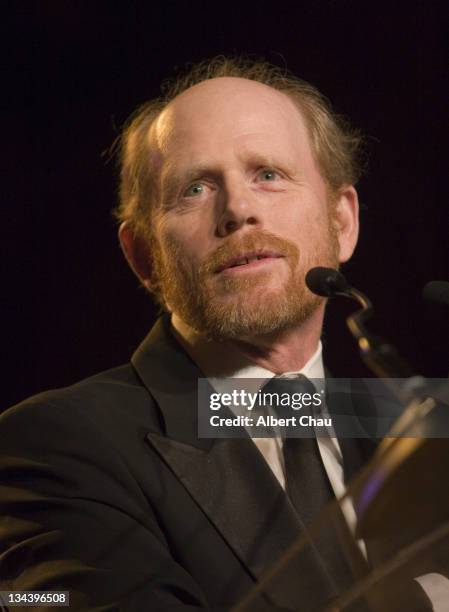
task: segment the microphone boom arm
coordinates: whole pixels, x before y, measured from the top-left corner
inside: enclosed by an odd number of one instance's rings
[[[363,307],[347,317],[346,321],[349,329],[357,341],[362,359],[379,378],[407,378],[414,377],[415,373],[407,362],[403,359],[392,345],[386,342],[381,338],[370,333],[365,326],[365,322],[372,317],[374,310],[372,304],[365,294],[351,287],[346,291],[348,292],[339,294],[355,300]]]
[[[306,283],[309,289],[315,294],[327,297],[340,296],[355,300],[362,308],[347,317],[346,321],[350,331],[357,341],[361,357],[364,362],[378,377],[388,379],[389,385],[402,402],[406,403],[416,396],[416,392],[425,385],[423,377],[417,375],[408,363],[401,357],[393,346],[368,331],[366,327],[366,321],[372,316],[374,311],[372,303],[366,295],[348,284],[345,278],[339,271],[329,268],[317,267],[309,271],[306,276]],[[409,380],[406,385],[393,382],[396,378]]]

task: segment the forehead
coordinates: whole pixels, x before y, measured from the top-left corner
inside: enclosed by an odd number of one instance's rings
[[[306,125],[299,109],[287,95],[261,83],[241,78],[223,77],[209,80],[195,85],[178,96],[165,108],[153,125],[148,135],[151,148],[159,151],[163,157],[177,155],[185,148],[189,148],[189,154],[196,154],[195,147],[205,153],[208,149],[217,148],[217,143],[230,144],[244,147],[246,142],[258,146],[267,145],[289,147],[308,146],[309,140]]]

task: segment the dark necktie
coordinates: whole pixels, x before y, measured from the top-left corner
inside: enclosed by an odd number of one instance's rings
[[[298,438],[286,437],[283,444],[286,484],[286,492],[299,517],[306,527],[311,525],[325,508],[335,497],[321,458],[316,436]],[[345,520],[340,510],[336,507],[332,520],[326,521],[313,540],[313,544],[319,553],[330,577],[339,591],[350,587],[361,569],[360,560],[361,554],[356,549]],[[273,377],[263,389],[265,393],[308,393],[312,395],[317,391],[312,383],[304,376],[300,375],[293,379]],[[300,416],[307,414],[313,416],[310,408],[303,406],[299,412]]]

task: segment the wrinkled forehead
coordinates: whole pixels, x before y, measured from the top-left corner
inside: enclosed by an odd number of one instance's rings
[[[221,77],[202,82],[186,90],[169,103],[153,124],[148,135],[148,144],[163,154],[193,134],[197,137],[208,137],[213,133],[214,137],[225,140],[241,134],[271,131],[287,141],[308,139],[307,129],[300,111],[289,96],[264,84],[246,79],[234,77]]]

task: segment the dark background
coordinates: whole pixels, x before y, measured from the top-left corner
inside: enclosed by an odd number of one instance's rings
[[[222,53],[247,53],[264,56],[317,85],[332,100],[336,110],[350,117],[366,134],[370,150],[370,169],[358,187],[363,206],[360,245],[346,272],[352,283],[367,292],[377,306],[372,328],[390,340],[420,373],[444,377],[449,370],[447,309],[423,304],[421,297],[422,286],[431,279],[449,280],[448,231],[447,139],[444,128],[447,103],[447,2],[364,2],[356,1],[243,3],[151,2],[87,2],[59,0],[52,2],[3,2],[2,19],[6,29],[4,58],[10,71],[1,96],[6,108],[3,136],[3,242],[6,273],[3,295],[4,323],[3,407],[46,388],[64,385],[127,360],[153,322],[156,310],[127,267],[120,252],[110,211],[116,202],[116,169],[107,152],[125,119],[137,105],[159,94],[159,82],[186,64]],[[366,374],[343,319],[353,306],[338,303],[330,306],[326,326],[327,365],[338,375]]]

